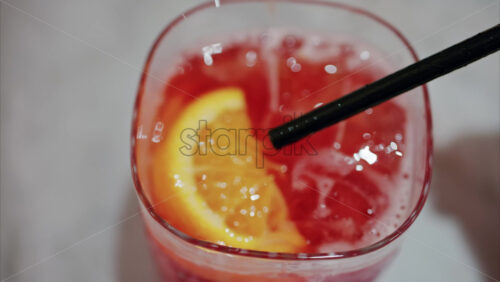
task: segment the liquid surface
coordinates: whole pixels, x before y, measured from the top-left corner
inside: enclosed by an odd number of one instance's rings
[[[230,87],[240,89],[244,94],[246,116],[243,121],[240,114],[229,111],[219,116],[216,123],[227,129],[252,128],[258,130],[252,136],[255,140],[240,146],[261,144],[260,150],[240,151],[232,158],[249,163],[261,172],[254,174],[226,168],[224,172],[196,173],[196,184],[208,205],[218,215],[223,217],[232,230],[251,236],[259,236],[260,225],[272,223],[256,219],[257,215],[267,213],[271,207],[269,197],[261,199],[258,191],[272,184],[278,187],[288,210],[286,216],[293,224],[305,241],[299,252],[333,252],[358,248],[374,243],[395,230],[407,215],[409,176],[405,169],[410,161],[406,154],[407,114],[401,106],[391,100],[320,132],[307,139],[276,152],[265,145],[265,131],[387,75],[391,71],[375,51],[364,45],[344,38],[325,39],[318,36],[279,31],[269,31],[265,33],[256,33],[224,42],[214,42],[184,54],[168,79],[164,100],[157,118],[165,124],[163,134],[167,137],[175,123],[189,105],[209,92]],[[209,161],[202,155],[195,155],[194,162],[201,167],[215,167],[223,158]],[[157,209],[161,217],[169,218],[168,211]],[[156,184],[152,191],[159,191],[166,188]],[[257,188],[251,176],[259,177]],[[188,222],[187,225],[197,226],[197,222]],[[159,153],[153,147],[152,154]]]

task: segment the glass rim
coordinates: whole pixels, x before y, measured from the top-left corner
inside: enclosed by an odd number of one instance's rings
[[[376,242],[364,247],[347,251],[322,253],[280,253],[245,249],[227,246],[195,238],[182,232],[171,225],[158,215],[145,195],[137,173],[136,164],[136,152],[134,139],[137,133],[136,122],[136,114],[140,106],[143,86],[146,80],[151,63],[156,50],[163,38],[175,27],[189,16],[196,13],[209,8],[216,8],[213,1],[206,1],[180,14],[169,23],[165,27],[157,37],[150,50],[142,71],[139,87],[134,106],[134,116],[132,120],[131,140],[131,160],[132,176],[136,192],[145,209],[152,218],[166,230],[194,247],[200,247],[223,254],[242,256],[260,259],[283,260],[330,260],[352,258],[371,253],[384,247],[399,238],[414,222],[424,206],[428,195],[432,169],[432,155],[433,149],[432,124],[430,102],[427,85],[420,86],[424,98],[427,140],[426,144],[427,148],[425,160],[425,169],[423,186],[418,200],[414,208],[406,220],[393,232]],[[220,0],[220,4],[263,3],[268,2],[291,3],[322,6],[339,9],[369,18],[392,32],[404,45],[414,61],[418,61],[419,57],[410,43],[398,29],[381,17],[364,9],[352,5],[324,0]]]

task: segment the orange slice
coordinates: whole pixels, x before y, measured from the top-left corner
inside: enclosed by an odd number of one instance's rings
[[[287,207],[283,197],[272,176],[265,169],[257,167],[255,159],[261,153],[251,132],[245,129],[250,127],[243,93],[238,88],[226,88],[204,94],[198,99],[189,104],[176,121],[155,155],[153,176],[155,188],[153,192],[155,209],[161,217],[181,231],[196,238],[240,248],[274,252],[297,252],[305,245],[304,240],[293,223],[289,220]]]

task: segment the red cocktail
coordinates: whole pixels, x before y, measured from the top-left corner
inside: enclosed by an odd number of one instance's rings
[[[139,92],[133,128],[133,161],[134,175],[141,202],[147,209],[144,217],[158,263],[166,279],[184,281],[231,281],[235,280],[304,281],[372,281],[397,250],[397,238],[414,220],[426,197],[429,178],[429,158],[431,149],[429,108],[426,93],[410,95],[377,106],[280,151],[273,150],[265,137],[268,129],[357,89],[388,74],[398,66],[379,46],[356,33],[339,31],[328,33],[288,23],[261,27],[260,22],[214,34],[186,44],[181,51],[170,51],[165,38],[186,20],[197,22],[197,15],[206,13],[216,21],[220,13],[254,13],[272,21],[291,14],[298,9],[317,9],[328,7],[330,14],[347,15],[374,22],[400,44],[407,42],[385,22],[366,12],[342,5],[319,2],[281,2],[226,1],[221,7],[209,9],[209,3],[195,8],[169,26],[157,42],[149,59]],[[415,59],[411,50],[406,59]]]

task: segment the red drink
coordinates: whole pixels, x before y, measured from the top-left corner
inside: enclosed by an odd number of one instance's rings
[[[306,241],[297,251],[305,253],[346,251],[366,246],[379,240],[396,229],[401,222],[401,215],[408,204],[408,197],[404,197],[404,188],[408,173],[404,171],[406,114],[403,108],[390,101],[318,133],[308,139],[278,152],[270,150],[262,152],[266,158],[262,168],[272,175],[285,199],[290,218]],[[165,94],[165,102],[157,119],[163,121],[162,137],[169,134],[177,116],[191,103],[206,93],[227,87],[237,87],[243,91],[252,129],[266,129],[276,126],[290,118],[355,90],[387,74],[389,69],[380,63],[380,57],[367,47],[346,39],[334,38],[330,40],[316,36],[306,36],[278,31],[250,35],[238,41],[219,43],[205,47],[205,53],[195,52],[185,54],[169,79]],[[158,209],[159,215],[169,219],[169,203]],[[162,192],[154,193],[153,204],[161,202]],[[225,189],[212,192],[218,195],[228,194]],[[229,189],[242,189],[242,185],[230,185]],[[153,145],[151,155],[161,154]],[[210,54],[209,48],[218,48],[217,54]],[[264,135],[255,134],[260,143]],[[166,189],[158,184],[153,190]],[[184,229],[174,226],[189,234],[189,230]],[[249,218],[250,214],[245,214],[242,218]]]
[[[395,70],[374,47],[357,40],[343,36],[329,36],[282,29],[267,29],[213,39],[198,45],[192,45],[163,64],[155,63],[155,68],[167,69],[161,75],[151,72],[145,74],[140,88],[133,134],[133,164],[135,180],[143,204],[149,211],[144,217],[157,261],[166,280],[189,281],[372,281],[397,250],[397,238],[411,223],[422,206],[427,192],[423,187],[428,181],[428,142],[422,151],[415,145],[422,140],[429,142],[427,116],[422,119],[418,108],[427,106],[426,102],[399,98],[375,107],[279,151],[272,149],[266,136],[267,130],[357,89],[386,75]],[[149,58],[146,70],[154,60],[161,63],[164,58]]]

